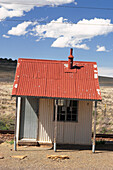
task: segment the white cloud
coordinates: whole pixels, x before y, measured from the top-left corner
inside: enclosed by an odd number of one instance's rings
[[[4,34],[3,37],[6,38],[10,38],[10,36]]]
[[[24,15],[24,12],[28,12],[35,7],[41,7],[47,5],[53,6],[57,5],[61,5],[70,3],[74,3],[76,1],[74,0],[54,0],[56,1],[50,0],[31,0],[33,1],[29,0],[25,1],[21,0],[17,1],[19,0],[7,0],[7,2],[6,4],[6,0],[2,0],[0,3],[0,19],[3,20],[8,17],[12,18],[13,17],[20,17]]]
[[[91,49],[85,44],[78,44],[74,46],[77,48],[88,50]]]
[[[31,22],[24,22],[22,23],[17,25],[17,27],[12,27],[12,29],[8,31],[9,36],[10,35],[14,35],[19,36],[24,35],[29,31],[26,31],[27,27],[33,23]]]
[[[54,47],[71,47],[82,48],[87,50],[90,48],[85,44],[82,42],[85,40],[91,40],[93,37],[98,36],[105,35],[111,32],[113,32],[113,24],[111,24],[111,20],[107,19],[100,19],[96,18],[89,20],[84,19],[75,24],[68,22],[68,20],[63,18],[64,17],[61,17],[56,20],[52,20],[51,22],[44,25],[37,25],[32,29],[33,35],[42,38],[54,38],[55,40],[51,46]],[[109,25],[111,26],[108,26]]]
[[[76,5],[79,3],[75,2],[73,3]]]
[[[25,7],[24,9],[22,5],[4,5],[3,3],[3,6],[0,2],[1,9],[0,7],[0,19],[3,20],[8,17],[10,18],[15,17],[20,17],[24,15],[24,11],[28,12],[29,11],[34,7],[32,6],[28,6],[27,8]]]
[[[113,77],[113,68],[103,67],[99,67],[98,70],[98,72],[100,76]]]
[[[42,39],[40,38],[35,41],[38,42]]]
[[[101,46],[97,45],[97,50],[95,51],[102,52],[108,52],[110,51],[106,50],[105,46]]]
[[[31,36],[36,36],[37,38],[36,42],[37,41],[44,40],[44,39],[49,38],[55,39],[51,46],[52,47],[61,47],[59,48],[68,47],[73,47],[87,50],[91,49],[84,43],[84,40],[90,40],[95,37],[105,35],[111,32],[113,32],[113,24],[111,24],[111,20],[107,19],[100,19],[96,18],[89,20],[84,19],[80,21],[76,24],[74,24],[70,22],[66,19],[62,17],[61,17],[56,20],[53,20],[49,23],[41,25],[39,23],[35,22],[24,22],[20,24],[15,27],[12,27],[12,29],[8,31],[8,34],[11,35],[18,35],[16,36],[25,35],[28,31]],[[97,51],[107,51],[104,46],[97,46]],[[26,30],[29,25],[33,26],[32,27],[32,29],[28,30]]]

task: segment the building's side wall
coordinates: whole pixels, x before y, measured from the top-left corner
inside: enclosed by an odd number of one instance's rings
[[[79,101],[78,112],[78,122],[58,122],[57,125],[57,143],[74,144],[91,144],[92,126],[92,102],[90,101]],[[54,123],[53,119],[54,105],[54,100],[52,99],[40,99],[39,104],[39,138],[38,136],[39,142],[53,142],[54,134]]]
[[[38,98],[34,97],[22,97],[21,104],[20,120],[20,124],[19,137],[20,141],[22,139],[26,140],[27,139],[32,139],[37,140],[37,136],[38,122],[38,117],[37,119],[38,111]]]

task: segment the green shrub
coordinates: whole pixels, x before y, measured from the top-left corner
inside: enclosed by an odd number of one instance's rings
[[[8,130],[9,129],[5,123],[1,121],[0,122],[0,130]]]
[[[101,129],[100,133],[105,134],[107,131],[105,127],[102,127],[102,131]]]
[[[6,141],[6,143],[8,143],[12,145],[13,143],[14,145],[14,140],[10,140],[12,141]]]
[[[96,145],[103,144],[105,144],[105,141],[99,140],[101,141],[96,141]]]

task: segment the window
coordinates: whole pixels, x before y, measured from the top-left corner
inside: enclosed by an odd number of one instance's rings
[[[59,99],[58,102],[58,110],[57,117],[57,121],[76,121],[77,123],[78,119],[78,101],[73,100],[69,100]],[[55,105],[54,107],[54,121],[55,119]]]

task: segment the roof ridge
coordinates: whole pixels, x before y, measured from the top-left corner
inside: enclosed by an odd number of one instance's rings
[[[26,61],[26,62],[30,62],[31,61],[33,63],[37,61],[37,62],[41,62],[44,63],[44,62],[47,62],[51,64],[50,62],[54,63],[61,64],[61,63],[68,63],[68,60],[46,60],[46,59],[29,59],[29,58],[20,58],[18,59],[18,63],[19,61]],[[98,64],[95,61],[92,62],[92,61],[73,61],[74,63],[89,63],[89,64],[91,63],[91,64]],[[33,62],[33,61],[35,61]]]

